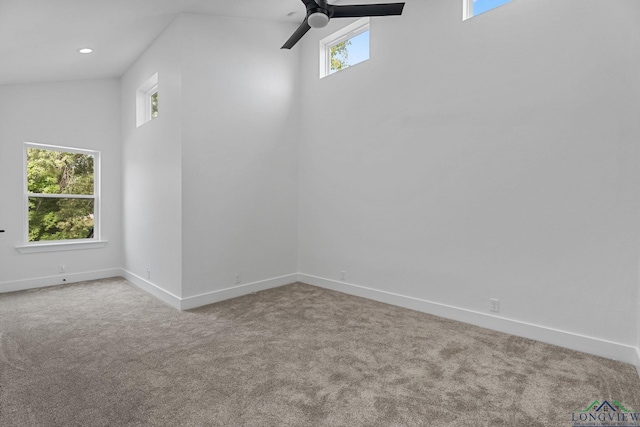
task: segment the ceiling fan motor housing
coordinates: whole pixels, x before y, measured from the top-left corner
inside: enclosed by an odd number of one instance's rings
[[[329,21],[329,16],[327,10],[318,9],[310,14],[307,19],[308,24],[312,28],[322,28],[328,25]]]

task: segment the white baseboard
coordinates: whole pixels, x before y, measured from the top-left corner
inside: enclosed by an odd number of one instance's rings
[[[147,280],[126,270],[123,270],[122,276],[131,283],[177,309],[182,310],[187,310],[210,304],[264,290],[277,287],[296,282],[298,278],[298,274],[292,274],[264,280],[246,284],[238,285],[227,288],[193,296],[181,297],[175,295],[167,291]]]
[[[466,309],[442,304],[407,296],[347,283],[305,274],[298,274],[299,281],[312,285],[345,293],[434,315],[475,325],[486,328],[551,344],[632,364],[636,366],[640,375],[640,354],[637,348],[627,345],[519,321],[495,316]]]
[[[173,307],[179,310],[186,310],[202,306],[248,294],[293,283],[299,279],[297,273],[235,286],[198,295],[182,298],[125,269],[119,268],[114,269],[68,274],[16,281],[6,282],[0,282],[0,293],[11,292],[80,282],[115,277],[122,277],[132,284]]]
[[[67,284],[113,277],[121,276],[123,271],[119,268],[110,269],[84,272],[78,273],[62,273],[54,276],[50,276],[14,281],[0,282],[0,293],[12,292]]]
[[[298,281],[298,274],[291,274],[283,276],[235,286],[198,295],[182,298],[180,307],[182,311],[214,303],[233,298],[268,289],[286,285]]]
[[[177,309],[181,309],[181,298],[167,291],[147,280],[125,269],[121,269],[120,275],[132,284],[152,295],[164,302]]]
[[[398,294],[365,287],[306,274],[292,274],[235,286],[198,295],[181,298],[126,270],[119,268],[43,277],[23,280],[0,282],[0,293],[11,292],[121,276],[134,285],[179,310],[186,310],[260,291],[285,285],[298,281],[312,285],[443,317],[514,335],[536,340],[620,361],[634,365],[640,376],[640,348],[587,336],[487,314]]]

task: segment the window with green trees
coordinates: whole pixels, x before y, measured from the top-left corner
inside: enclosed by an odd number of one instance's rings
[[[99,152],[27,143],[26,147],[26,185],[25,202],[27,206],[27,241],[32,242],[89,239],[97,238],[97,207],[98,201],[97,192],[98,186]]]

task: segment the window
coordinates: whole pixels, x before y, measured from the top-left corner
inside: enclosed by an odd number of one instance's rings
[[[94,151],[29,143],[25,143],[25,200],[26,222],[25,232],[27,245],[42,242],[62,241],[99,240],[99,179],[100,161],[99,152]]]
[[[492,9],[496,8],[505,4],[512,0],[464,0],[463,15],[463,20],[465,20],[475,16]]]
[[[158,83],[158,73],[156,73],[148,79],[144,84],[139,87],[136,93],[136,126],[139,127],[153,119],[157,118],[159,114],[159,107],[158,100],[159,96]]]
[[[367,60],[369,59],[370,41],[369,36],[370,32],[369,18],[362,18],[327,37],[320,41],[320,77],[322,78]]]

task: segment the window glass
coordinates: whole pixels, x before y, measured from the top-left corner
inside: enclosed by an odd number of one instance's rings
[[[60,240],[68,240],[93,238],[94,230],[94,199],[86,199],[49,198],[35,197],[29,197],[29,242]]]
[[[153,93],[152,93],[150,98],[151,100],[151,117],[152,119],[158,117],[158,92],[157,90]]]
[[[330,67],[329,74],[332,74],[336,72],[367,60],[369,59],[369,49],[370,45],[369,38],[370,31],[366,29],[366,31],[332,46],[330,49]]]

